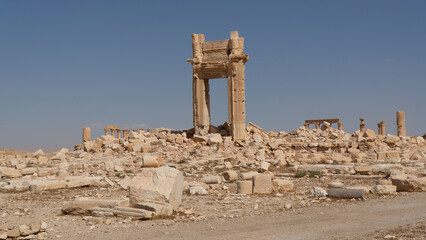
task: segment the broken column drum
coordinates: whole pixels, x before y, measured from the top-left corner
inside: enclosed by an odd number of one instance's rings
[[[228,84],[228,121],[231,127],[231,134],[234,140],[241,140],[245,138],[245,64],[248,60],[249,56],[243,53],[244,45],[244,38],[239,37],[238,32],[233,30],[230,39],[211,42],[205,42],[205,36],[202,34],[192,34],[192,38],[193,58],[187,60],[192,64],[193,72],[193,122],[195,134],[200,135],[204,135],[208,134],[210,127],[210,108],[209,79],[227,78]]]
[[[89,141],[91,141],[91,131],[90,127],[84,127],[83,130],[83,135],[82,137],[83,143]]]
[[[400,136],[406,136],[405,119],[405,112],[403,111],[397,111],[397,135]]]
[[[342,127],[343,123],[339,121],[337,124],[338,124],[338,130],[342,131],[344,129]]]
[[[361,123],[360,124],[360,132],[363,133],[364,133],[365,129],[365,122],[364,124],[365,119],[364,118],[360,118]]]
[[[385,121],[381,121],[378,125],[379,125],[379,135],[383,135],[382,136],[386,135],[386,132],[385,127],[386,123]]]
[[[379,123],[377,123],[378,129],[378,134],[381,135],[382,135],[381,128],[381,122]]]

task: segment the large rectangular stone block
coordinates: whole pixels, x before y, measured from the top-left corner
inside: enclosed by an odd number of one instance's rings
[[[130,202],[132,206],[137,203],[148,201],[155,201],[169,203],[172,205],[174,210],[177,210],[182,198],[183,184],[184,179],[182,173],[175,168],[167,167],[161,167],[159,168],[143,168],[132,180],[130,184]]]
[[[264,174],[258,174],[254,176],[253,177],[253,193],[258,194],[268,194],[272,192],[272,187],[273,189],[272,183],[272,179],[270,174],[266,173]]]

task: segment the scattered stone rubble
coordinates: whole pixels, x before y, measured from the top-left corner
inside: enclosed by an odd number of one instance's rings
[[[41,221],[43,222],[34,222],[30,224],[23,224],[14,226],[10,224],[0,224],[0,239],[47,239],[49,235],[45,232],[47,228],[47,226],[46,222]]]
[[[377,136],[373,130],[365,128],[351,134],[332,128],[331,124],[323,123],[316,129],[310,129],[303,126],[292,132],[267,132],[253,123],[249,123],[246,128],[245,139],[233,141],[226,123],[217,127],[211,126],[211,133],[203,136],[195,134],[193,130],[179,131],[163,128],[151,130],[133,130],[126,134],[104,135],[91,141],[90,128],[83,129],[83,144],[76,145],[74,151],[65,149],[52,153],[44,153],[41,149],[31,154],[12,154],[0,151],[0,192],[39,192],[82,187],[115,188],[127,189],[127,194],[120,197],[106,197],[98,198],[78,197],[63,209],[63,213],[90,215],[97,217],[130,217],[134,219],[146,219],[172,217],[174,213],[178,212],[183,194],[199,196],[208,195],[219,190],[238,196],[244,196],[252,194],[278,196],[297,190],[293,183],[295,178],[307,176],[315,178],[330,177],[337,179],[376,179],[375,186],[346,186],[338,181],[329,181],[327,190],[315,185],[310,186],[312,196],[319,198],[365,198],[366,194],[383,195],[392,195],[398,192],[426,191],[426,143],[423,137],[394,136],[389,134]],[[121,131],[118,127],[114,126],[114,132]],[[291,209],[292,205],[286,204],[286,209]]]

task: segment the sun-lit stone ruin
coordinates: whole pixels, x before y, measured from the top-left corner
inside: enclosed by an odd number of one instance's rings
[[[88,141],[91,141],[91,131],[90,127],[87,127],[83,128],[82,138],[83,144]]]
[[[228,122],[231,128],[231,134],[234,140],[242,140],[245,136],[245,64],[248,60],[249,56],[243,53],[244,47],[244,38],[239,37],[238,31],[232,31],[230,39],[218,41],[206,42],[204,34],[193,34],[192,38],[193,58],[187,60],[192,64],[193,72],[193,122],[195,134],[203,136],[208,134],[210,129],[210,104],[209,79],[227,78],[228,84]]]
[[[363,133],[365,132],[365,122],[364,124],[365,119],[364,118],[360,118],[360,132]]]
[[[377,124],[378,126],[378,134],[382,136],[385,136],[386,134],[386,127],[385,129],[386,122],[384,121],[382,121]]]
[[[330,124],[330,128],[332,124],[335,123],[338,125],[338,130],[342,130],[342,125],[343,125],[340,119],[317,119],[315,120],[305,120],[305,122],[304,127],[308,129],[310,124],[314,124],[315,125],[315,129],[320,129],[321,125],[326,122]]]
[[[49,212],[46,222],[35,221],[17,225],[0,225],[0,239],[46,239],[48,234],[51,240],[60,231],[50,230],[57,227],[56,219],[73,222],[84,221],[92,227],[102,225],[121,226],[133,226],[138,220],[168,221],[172,224],[202,221],[210,219],[227,219],[297,210],[316,205],[328,209],[339,208],[347,202],[343,198],[370,200],[407,196],[408,192],[426,192],[426,136],[406,136],[404,111],[397,111],[397,135],[386,134],[385,121],[378,123],[378,134],[366,127],[365,118],[360,118],[360,129],[350,133],[343,131],[341,119],[321,119],[305,120],[305,124],[291,131],[266,131],[252,122],[245,124],[244,65],[249,56],[243,53],[244,41],[235,30],[227,40],[206,42],[203,34],[192,34],[193,58],[189,60],[193,68],[193,129],[175,130],[166,128],[144,129],[123,129],[115,125],[106,125],[102,136],[91,136],[96,130],[86,126],[82,130],[82,142],[75,145],[73,150],[65,148],[55,152],[47,153],[40,149],[35,152],[23,152],[0,148],[0,181],[1,219],[12,219],[14,223],[20,218],[27,220]],[[210,125],[209,79],[228,78],[228,122],[218,127]],[[75,219],[67,215],[85,215]],[[22,205],[17,210],[17,202]]]
[[[397,111],[397,135],[400,136],[406,136],[405,119],[405,112],[403,111]]]

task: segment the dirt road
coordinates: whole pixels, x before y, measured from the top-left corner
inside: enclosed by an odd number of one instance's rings
[[[230,219],[207,220],[198,222],[172,223],[168,226],[154,225],[148,221],[142,222],[137,225],[122,227],[99,226],[89,231],[87,226],[83,226],[86,230],[73,233],[62,229],[60,238],[73,239],[180,239],[273,239],[365,239],[364,236],[380,229],[394,229],[419,222],[423,227],[426,223],[426,193],[417,193],[390,199],[379,199],[368,201],[359,201],[341,204],[333,204],[328,207],[321,206],[317,207],[309,207],[298,210],[264,215],[252,216]],[[65,226],[59,224],[55,228],[60,229]],[[77,226],[76,230],[82,230]]]

